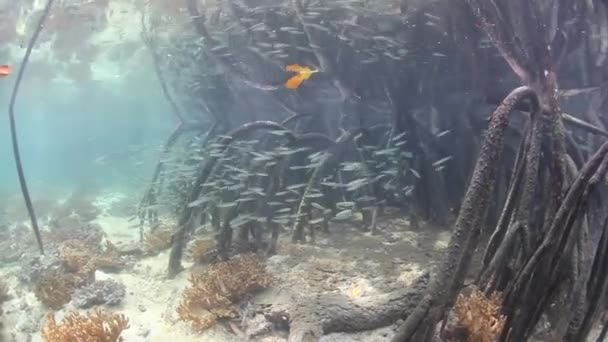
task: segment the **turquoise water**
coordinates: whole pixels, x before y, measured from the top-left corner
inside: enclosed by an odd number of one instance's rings
[[[16,120],[24,168],[34,198],[41,191],[69,189],[75,186],[93,186],[107,188],[139,187],[144,179],[148,178],[159,148],[170,131],[173,125],[168,106],[162,97],[151,65],[143,65],[141,76],[110,84],[100,81],[87,84],[72,84],[47,82],[45,87],[37,87],[41,81],[25,74],[16,104]],[[18,186],[8,127],[8,102],[15,79],[16,69],[13,74],[0,80],[0,108],[4,108],[0,117],[0,192],[15,192]]]

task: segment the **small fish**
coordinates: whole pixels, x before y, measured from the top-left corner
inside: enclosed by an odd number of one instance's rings
[[[347,185],[347,191],[354,191],[368,184],[368,178],[362,178],[351,181]]]
[[[417,171],[411,168],[409,169],[410,171],[415,177],[420,179],[421,177],[420,173]]]
[[[340,212],[335,215],[334,220],[345,220],[351,217],[352,217],[353,214],[351,209],[347,209]]]
[[[286,217],[283,216],[279,217],[274,217],[272,220],[272,222],[279,224],[288,224],[290,220],[289,221],[289,217]]]
[[[386,174],[391,176],[395,176],[399,173],[398,172],[396,169],[392,169],[388,170],[385,170],[381,171],[381,173]]]
[[[324,218],[322,217],[312,220],[311,219],[308,223],[311,225],[315,225],[320,223],[324,221]]]
[[[198,199],[188,204],[188,206],[189,208],[201,206],[203,204],[213,199],[214,198],[209,196],[205,196],[203,197]]]
[[[433,163],[432,166],[435,168],[437,168],[441,166],[454,157],[452,156],[447,156],[449,157],[445,157]]]
[[[230,226],[233,228],[235,228],[247,223],[251,221],[254,218],[250,215],[239,215],[239,216],[231,221],[230,222]]]
[[[404,194],[407,197],[411,196],[413,192],[414,188],[414,186],[407,186],[403,188]]]
[[[235,201],[238,203],[247,202],[256,200],[256,198],[250,197],[246,197],[242,198],[239,198]]]
[[[319,192],[313,192],[306,194],[305,197],[308,198],[318,198],[323,197],[323,194]]]
[[[559,95],[563,97],[568,97],[592,92],[597,91],[601,89],[601,87],[589,87],[585,88],[569,89],[558,90]]]
[[[312,202],[311,205],[313,207],[320,210],[325,210],[326,208],[319,204],[315,202]]]
[[[447,129],[449,130],[445,130],[438,133],[436,135],[437,138],[444,136],[452,132],[450,131],[452,130]]]
[[[12,72],[12,68],[8,65],[0,65],[0,77],[4,77],[10,75]]]
[[[361,202],[368,202],[376,200],[376,198],[372,196],[363,196],[357,199],[357,200]]]
[[[308,68],[310,67],[302,66],[297,64],[287,65],[286,70],[288,71],[296,73],[296,75],[287,80],[285,84],[286,88],[291,89],[295,89],[299,88],[302,83],[307,80],[315,73],[320,71],[315,69],[315,70]]]
[[[407,132],[403,132],[395,136],[390,140],[395,141],[399,140],[407,134]]]
[[[336,206],[340,208],[350,208],[354,207],[355,203],[353,202],[340,202],[336,203]]]
[[[334,188],[342,187],[344,185],[340,184],[341,183],[326,181],[328,182],[322,182],[319,184],[326,186]]]
[[[373,154],[374,156],[389,155],[393,153],[398,151],[398,149],[396,148],[387,148],[389,149],[384,149],[376,151]]]
[[[287,190],[295,190],[304,187],[308,185],[307,183],[299,183],[301,184],[297,184],[291,185],[286,187]],[[278,193],[277,194],[278,196]]]
[[[307,27],[311,27],[321,31],[328,32],[332,31],[327,27],[317,24],[311,23],[307,23],[306,25]]]
[[[344,162],[346,163],[342,163],[342,170],[345,171],[359,171],[363,168],[363,164],[359,162]]]
[[[292,27],[287,26],[279,28],[279,31],[285,31],[283,32],[293,31],[297,31],[299,30],[295,27]]]

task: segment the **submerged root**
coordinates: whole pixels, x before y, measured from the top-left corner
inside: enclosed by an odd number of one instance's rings
[[[264,306],[262,310],[267,319],[279,326],[287,326],[289,330],[288,342],[317,341],[322,335],[338,332],[355,332],[375,329],[394,324],[398,319],[409,316],[423,297],[429,281],[429,274],[425,273],[414,281],[409,288],[401,289],[379,297],[361,298],[355,302],[346,296],[335,294],[320,294],[312,298],[293,299],[292,304]]]

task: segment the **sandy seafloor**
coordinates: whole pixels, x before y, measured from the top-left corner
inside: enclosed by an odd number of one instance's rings
[[[272,296],[283,288],[309,293],[320,292],[336,292],[351,297],[353,301],[385,292],[407,285],[438,259],[448,242],[450,235],[448,231],[428,227],[412,229],[406,219],[396,216],[378,221],[381,233],[375,236],[357,231],[356,222],[333,224],[330,235],[319,235],[314,245],[292,245],[284,235],[280,242],[278,254],[267,260],[267,269],[276,279],[273,286],[250,299],[254,301],[256,297]],[[175,309],[181,298],[181,292],[187,286],[192,264],[185,260],[186,269],[176,279],[168,280],[166,274],[168,250],[156,256],[139,259],[134,266],[117,273],[96,272],[96,280],[112,278],[125,284],[128,293],[120,306],[103,308],[122,313],[129,317],[130,327],[121,334],[125,342],[205,341],[214,342],[247,341],[243,335],[238,335],[223,325],[219,325],[201,334],[195,332],[185,323],[178,319]],[[5,265],[0,270],[0,275],[9,285],[11,298],[3,304],[2,329],[1,341],[44,341],[39,333],[49,311],[38,301],[33,293],[20,286],[16,276],[20,265]],[[118,245],[139,242],[139,231],[127,217],[112,216],[107,214],[110,205],[121,198],[121,194],[107,194],[97,199],[96,205],[105,212],[96,220],[103,228],[109,240]],[[373,342],[387,341],[395,327],[389,326],[378,330],[359,333],[335,333],[324,336],[320,341],[358,341]],[[253,338],[249,341],[277,342],[286,340],[285,332],[276,332]],[[74,309],[71,303],[55,313],[57,321]],[[244,332],[252,322],[247,320],[241,328]]]

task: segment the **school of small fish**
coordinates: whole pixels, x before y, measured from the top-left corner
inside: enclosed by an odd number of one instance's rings
[[[357,143],[365,159],[359,160],[343,160],[334,172],[324,176],[317,188],[309,189],[307,180],[328,156],[328,152],[307,147],[292,147],[281,145],[265,150],[267,140],[259,139],[236,141],[225,148],[221,140],[231,140],[230,136],[219,136],[205,147],[198,145],[201,141],[195,140],[180,153],[175,153],[165,159],[164,175],[172,178],[174,189],[161,196],[163,203],[176,203],[196,175],[196,171],[209,158],[217,158],[216,173],[202,185],[203,190],[200,197],[187,203],[187,207],[205,210],[220,210],[232,212],[229,223],[234,228],[254,222],[264,223],[271,222],[285,226],[303,217],[309,225],[318,225],[328,221],[345,221],[354,219],[358,211],[376,203],[376,191],[380,189],[394,193],[398,197],[406,198],[412,195],[418,179],[423,176],[414,166],[414,153],[403,150],[407,145],[407,134],[403,132],[398,134],[389,134],[382,145]],[[281,169],[292,173],[281,188],[272,188],[270,180],[276,178]],[[431,163],[435,171],[442,171],[452,160],[453,156],[445,156]],[[295,209],[304,197],[310,206],[310,211],[298,217]],[[286,131],[270,131],[271,139],[280,139]],[[448,134],[447,130],[436,134],[437,139]],[[290,165],[282,165],[287,159]],[[295,179],[304,180],[298,183]]]
[[[304,198],[311,208],[304,214],[308,223],[314,225],[331,220],[340,221],[353,219],[359,210],[377,202],[378,192],[387,192],[402,200],[412,196],[418,183],[428,171],[442,172],[454,162],[453,156],[436,154],[422,164],[415,156],[416,146],[409,141],[407,132],[389,132],[381,144],[371,143],[361,139],[357,143],[361,155],[341,161],[332,174],[324,176],[315,189],[308,189],[308,179],[327,159],[328,151],[282,145],[269,149],[266,141],[284,138],[288,131],[272,130],[269,138],[235,142],[225,149],[221,139],[233,139],[228,136],[218,136],[218,140],[201,147],[195,143],[193,151],[166,159],[163,174],[178,180],[162,199],[164,203],[178,203],[200,168],[210,158],[218,158],[213,178],[204,183],[201,196],[186,205],[193,208],[232,211],[231,225],[238,226],[256,221],[288,224],[297,218],[296,208]],[[317,55],[322,46],[314,37],[322,36],[334,39],[338,48],[347,47],[356,54],[355,58],[363,65],[372,65],[379,62],[404,63],[411,52],[404,37],[377,32],[360,22],[366,17],[366,0],[337,0],[327,4],[312,2],[298,15],[300,20],[292,24],[274,27],[253,17],[269,9],[263,7],[251,9],[248,17],[241,17],[222,32],[212,32],[210,38],[201,37],[195,44],[193,54],[200,60],[209,55],[232,64],[238,63],[221,34],[231,34],[249,37],[251,43],[244,47],[246,51],[275,65],[287,79],[275,84],[277,89],[297,90],[321,83],[327,71],[322,61],[309,58]],[[426,12],[424,25],[440,32],[444,30],[442,18]],[[224,71],[207,68],[200,73],[207,77],[222,77]],[[279,181],[280,189],[269,186],[281,171],[290,175]],[[439,51],[428,51],[433,60],[445,60],[448,55]],[[433,134],[437,140],[444,139],[452,132],[449,128]],[[203,87],[196,79],[188,85],[194,92]],[[336,64],[348,61],[338,53]],[[391,23],[377,23],[386,26],[389,31]]]

